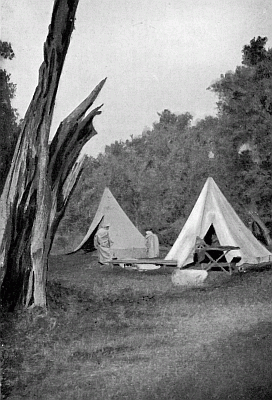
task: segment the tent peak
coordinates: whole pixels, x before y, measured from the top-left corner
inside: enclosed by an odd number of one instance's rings
[[[216,184],[214,179],[212,178],[214,177],[208,177],[206,181],[207,183],[212,182],[210,183],[215,183]]]

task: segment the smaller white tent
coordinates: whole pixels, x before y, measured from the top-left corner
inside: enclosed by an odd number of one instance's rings
[[[209,177],[206,182],[192,211],[178,237],[174,244],[165,258],[167,260],[178,260],[178,267],[184,266],[193,262],[195,250],[196,236],[203,240],[212,224],[221,246],[233,246],[240,247],[240,249],[229,252],[226,257],[229,263],[233,257],[241,257],[241,261],[237,264],[240,265],[245,263],[256,264],[272,261],[272,255],[254,236],[241,220],[211,177]]]
[[[135,226],[123,210],[108,188],[105,189],[96,213],[90,226],[85,236],[73,253],[81,249],[87,251],[91,251],[95,250],[93,241],[96,232],[101,224],[107,223],[111,224],[109,229],[110,237],[113,242],[112,248],[113,256],[120,258],[142,258],[146,256],[145,241],[144,237]]]

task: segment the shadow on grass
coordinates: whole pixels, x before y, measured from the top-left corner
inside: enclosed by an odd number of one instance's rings
[[[2,345],[1,354],[1,394],[3,399],[7,399],[13,389],[18,383],[18,371],[21,369],[24,359],[23,351],[21,349],[14,345],[13,334],[16,330],[16,322],[12,314],[8,313],[1,312],[1,347]]]
[[[213,399],[220,400],[272,400],[272,372],[270,367],[272,364],[272,322],[260,322],[249,330],[244,332],[237,332],[231,336],[223,340],[219,338],[218,342],[214,345],[210,346],[203,345],[201,349],[202,357],[191,361],[192,370],[190,374],[183,375],[181,379],[169,376],[166,377],[151,391],[147,387],[142,394],[141,399],[146,400],[150,400],[159,399],[164,400],[168,399],[175,400],[209,400]],[[176,365],[172,367],[178,372],[180,366]]]

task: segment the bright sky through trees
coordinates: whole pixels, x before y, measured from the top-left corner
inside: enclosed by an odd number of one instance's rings
[[[241,64],[243,46],[259,35],[268,37],[268,47],[272,46],[272,27],[271,23],[272,3],[268,0],[231,0],[223,1],[213,0],[181,1],[151,0],[147,2],[139,0],[101,0],[80,0],[75,26],[62,77],[57,99],[53,129],[57,127],[60,121],[81,102],[97,83],[106,76],[108,79],[96,104],[104,103],[104,112],[95,123],[99,134],[84,148],[89,154],[95,155],[115,140],[124,139],[141,134],[145,126],[151,126],[154,121],[158,119],[157,113],[166,108],[176,113],[190,112],[196,119],[216,113],[216,96],[205,89],[222,74]],[[38,70],[42,60],[43,46],[50,21],[53,1],[45,0],[27,0],[20,2],[13,0],[3,0],[1,5],[2,17],[2,40],[11,41],[16,57],[12,62],[5,61],[5,68],[12,73],[12,81],[17,84],[17,93],[14,105],[23,116],[34,92],[38,79]]]

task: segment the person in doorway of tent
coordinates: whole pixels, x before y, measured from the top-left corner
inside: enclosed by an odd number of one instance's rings
[[[111,262],[112,258],[111,250],[111,246],[113,242],[110,238],[109,232],[110,224],[105,223],[107,224],[104,224],[100,227],[95,235],[94,240],[94,247],[97,249],[98,253],[99,263],[103,265],[108,264]]]
[[[216,247],[220,246],[219,240],[218,239],[215,233],[213,235],[212,233],[211,240],[211,245],[212,247]]]
[[[150,229],[146,231],[145,242],[147,256],[148,258],[152,258],[159,257],[159,243],[158,236],[154,233],[153,233],[151,229]]]

